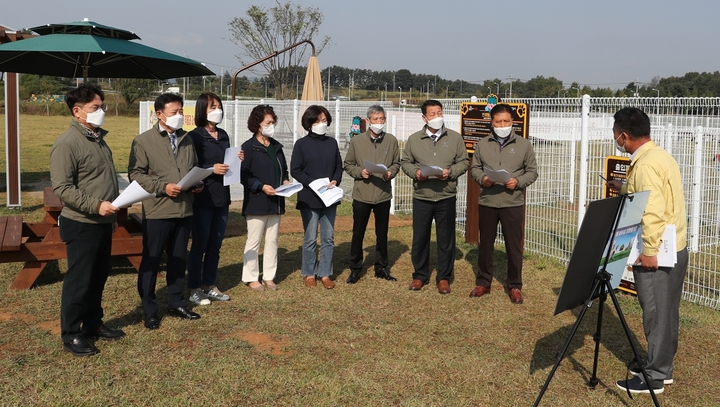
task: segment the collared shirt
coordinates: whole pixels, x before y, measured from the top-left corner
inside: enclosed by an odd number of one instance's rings
[[[631,193],[650,190],[650,194],[641,223],[642,227],[643,254],[647,256],[653,256],[657,255],[661,241],[666,225],[673,223],[676,227],[676,245],[678,252],[687,246],[687,223],[685,202],[681,178],[678,164],[671,155],[652,141],[648,141],[635,151],[627,175],[627,182],[622,188],[622,193]]]

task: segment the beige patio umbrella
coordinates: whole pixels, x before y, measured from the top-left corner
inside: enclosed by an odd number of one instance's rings
[[[316,101],[320,101],[324,100],[323,87],[321,79],[320,69],[318,59],[316,55],[312,55],[309,59],[303,89],[301,100]]]

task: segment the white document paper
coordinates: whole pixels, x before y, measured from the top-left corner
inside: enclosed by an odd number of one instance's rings
[[[149,193],[142,188],[137,182],[138,181],[133,181],[111,204],[118,208],[129,207],[135,203],[140,202],[156,195],[155,193]]]
[[[309,184],[310,188],[318,195],[325,205],[327,207],[328,207],[339,201],[343,199],[343,192],[342,188],[336,187],[329,188],[328,186],[330,182],[329,178],[322,178],[315,180]]]
[[[419,165],[421,173],[421,174],[426,177],[433,176],[438,176],[438,177],[443,175],[443,170],[441,167],[437,166],[431,166],[423,164]]]
[[[223,182],[224,186],[227,186],[235,184],[239,184],[241,181],[241,161],[238,155],[241,147],[230,147],[225,150],[224,164],[229,165],[228,173],[224,174]]]
[[[213,173],[213,168],[205,169],[198,167],[194,167],[187,175],[176,184],[184,190],[190,189],[194,185],[203,180]]]
[[[294,182],[288,184],[282,185],[275,189],[276,195],[285,197],[289,197],[303,189],[302,184],[298,182]]]
[[[388,173],[388,168],[383,164],[374,164],[366,160],[364,160],[364,168],[371,174],[382,176]]]
[[[661,239],[659,250],[657,256],[658,266],[663,267],[674,267],[677,262],[676,231],[676,228],[674,224],[667,224]],[[628,266],[633,266],[642,252],[643,245],[642,238],[642,228],[639,228],[638,232],[632,242],[632,247],[628,261]]]
[[[496,183],[503,184],[509,181],[511,177],[507,171],[503,169],[496,171],[489,168],[484,168],[485,175],[488,176],[489,180]]]

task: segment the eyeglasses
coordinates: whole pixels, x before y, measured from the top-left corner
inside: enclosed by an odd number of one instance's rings
[[[101,110],[105,112],[107,111],[107,105],[103,103],[102,105],[89,105],[91,106],[86,105],[81,107],[82,109],[87,108],[91,109],[91,112],[95,112],[99,110]]]

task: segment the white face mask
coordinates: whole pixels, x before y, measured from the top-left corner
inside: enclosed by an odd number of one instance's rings
[[[616,138],[614,138],[614,143],[616,148],[622,153],[626,153],[625,142],[624,142],[622,146],[620,144],[619,146],[618,139],[619,139],[621,135],[620,135]]]
[[[215,124],[218,124],[222,122],[223,118],[223,110],[219,109],[215,109],[208,113],[207,114],[207,118],[208,122]]]
[[[385,129],[385,123],[381,123],[383,124],[370,124],[370,128],[372,132],[378,135],[382,133]]]
[[[507,126],[509,127],[494,127],[493,130],[497,137],[501,139],[505,139],[508,138],[512,131],[512,126]]]
[[[170,117],[165,116],[166,118],[165,125],[174,131],[179,129],[183,127],[184,118],[183,114],[179,113],[175,115]]]
[[[327,123],[320,123],[312,126],[311,131],[316,134],[321,135],[325,135],[327,131],[328,126]]]
[[[268,125],[270,126],[264,127],[266,126],[261,126],[261,134],[266,137],[272,137],[274,134],[274,125],[272,124]]]
[[[434,119],[430,120],[428,120],[427,124],[429,128],[436,129],[436,130],[442,128],[444,124],[444,118],[442,117],[435,117]]]
[[[90,113],[84,112],[86,113],[86,117],[85,122],[95,127],[99,127],[103,125],[105,116],[105,111],[101,110],[103,109],[99,109],[94,112]]]

